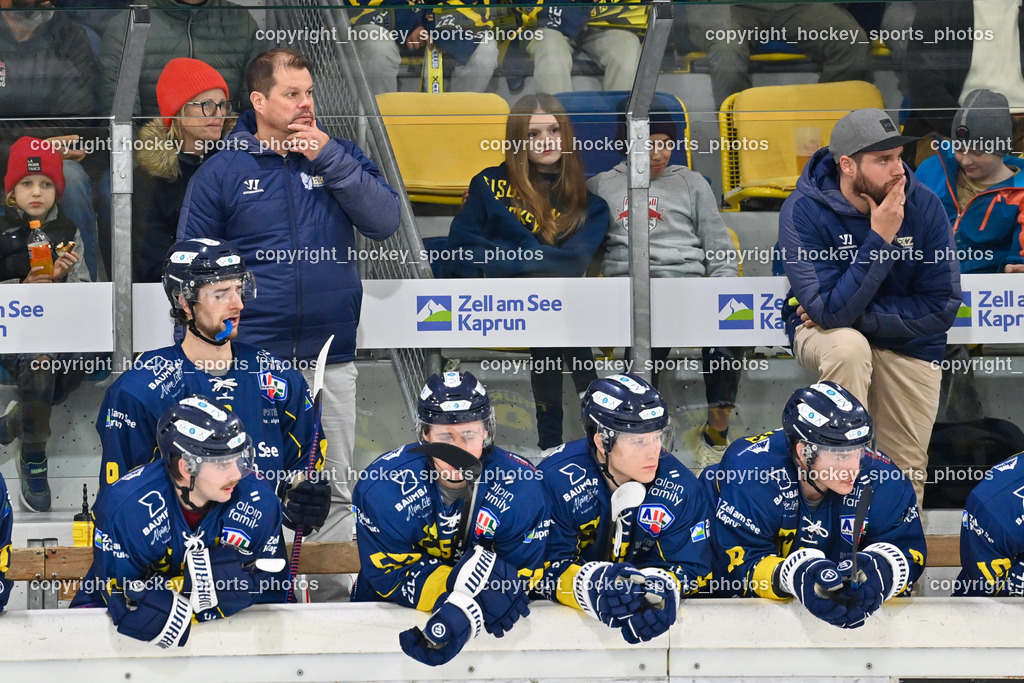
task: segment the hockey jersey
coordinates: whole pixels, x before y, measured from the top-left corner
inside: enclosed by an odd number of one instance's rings
[[[13,512],[8,491],[2,475],[0,475],[0,612],[2,612],[8,601],[14,582],[6,578],[6,574],[10,567],[12,540]]]
[[[96,423],[102,446],[101,490],[136,467],[159,459],[156,442],[156,425],[166,409],[188,395],[199,394],[215,398],[238,415],[253,441],[257,473],[275,483],[291,471],[303,469],[314,432],[312,400],[307,383],[299,371],[285,367],[282,361],[265,351],[244,343],[232,342],[233,363],[225,374],[218,376],[201,371],[186,356],[180,344],[144,353],[136,360],[133,368],[120,376],[106,392]]]
[[[357,542],[361,568],[352,601],[387,601],[429,612],[444,592],[454,561],[453,553],[464,503],[460,498],[449,505],[443,499],[436,471],[428,458],[416,450],[417,444],[410,444],[377,458],[361,475],[353,494],[353,509],[356,519]],[[539,472],[526,461],[493,445],[482,456],[483,469],[473,504],[464,553],[479,544],[519,569],[519,574],[535,583],[543,572],[549,520]]]
[[[954,585],[953,596],[1007,596],[1006,575],[1013,567],[1020,573],[1024,559],[1024,512],[1021,499],[1024,493],[1024,454],[1018,454],[993,467],[971,493],[965,505],[960,540],[961,571]]]
[[[573,589],[573,582],[582,565],[591,561],[627,561],[639,568],[657,567],[669,571],[679,580],[682,595],[693,594],[709,580],[711,571],[710,503],[705,490],[693,475],[671,453],[663,452],[654,481],[648,486],[645,500],[634,510],[623,515],[623,542],[617,557],[612,557],[612,537],[615,525],[611,515],[611,490],[589,450],[587,439],[581,439],[562,446],[544,460],[540,467],[548,497],[552,521],[548,547],[549,566],[537,590],[543,597],[579,608]]]
[[[815,509],[801,495],[796,464],[790,455],[788,439],[782,429],[760,435],[739,439],[728,447],[721,463],[705,469],[701,476],[716,502],[713,535],[715,562],[714,594],[781,599],[787,596],[775,593],[772,580],[775,569],[792,552],[801,548],[816,548],[837,564],[852,553],[855,510],[865,486],[872,484],[873,496],[862,530],[859,549],[878,542],[890,543],[904,553],[910,568],[910,577],[905,592],[909,592],[925,567],[926,543],[913,488],[900,470],[881,454],[866,455],[861,459],[859,476],[851,493],[843,496],[828,492]]]
[[[122,589],[128,580],[142,580],[148,589],[163,590],[183,576],[186,546],[199,543],[209,548],[224,545],[234,545],[243,556],[251,556],[252,562],[265,558],[285,558],[285,549],[281,539],[282,514],[280,504],[271,485],[250,475],[240,480],[228,502],[214,505],[204,516],[195,530],[190,529],[164,464],[160,461],[136,469],[99,492],[93,511],[95,525],[93,562],[71,607],[103,605]],[[273,574],[254,570],[260,593],[282,596],[288,571]],[[201,614],[196,617],[201,621],[218,616]]]

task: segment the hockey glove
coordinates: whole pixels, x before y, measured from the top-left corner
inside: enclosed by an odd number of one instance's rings
[[[300,524],[306,529],[319,529],[326,521],[331,504],[331,486],[329,482],[314,482],[306,480],[302,474],[296,476],[289,482],[284,480],[279,484],[277,493],[282,502],[285,526],[293,530]]]
[[[588,562],[581,567],[574,580],[574,596],[584,612],[610,626],[616,626],[616,620],[628,617],[638,611],[643,604],[645,576],[630,563]]]
[[[476,545],[471,551],[464,556],[449,575],[448,589],[474,599],[482,611],[486,631],[499,638],[509,631],[519,618],[529,614],[526,580],[518,576],[516,567],[498,557],[495,553]]]
[[[129,581],[122,593],[111,594],[107,602],[108,610],[119,633],[164,648],[175,646],[184,646],[188,639],[193,611],[188,599],[169,589],[145,589],[142,582]]]
[[[411,657],[429,666],[438,666],[451,661],[462,649],[468,641],[480,633],[483,623],[483,616],[479,607],[474,600],[460,593],[452,593],[428,621],[423,631],[417,627],[400,633],[399,638],[402,650]]]
[[[645,642],[663,634],[675,623],[680,598],[678,584],[672,576],[664,570],[656,568],[648,568],[640,570],[646,578],[644,589],[645,602],[637,612],[626,619],[621,628],[622,635],[627,642],[634,644]]]
[[[864,620],[880,607],[882,603],[894,596],[905,588],[909,579],[909,563],[903,553],[890,543],[874,543],[857,554],[857,576],[851,576],[852,568],[852,560],[845,560],[839,567],[841,572],[849,578],[848,601],[851,610],[862,610]]]
[[[1013,597],[1024,597],[1024,562],[1017,562],[1009,568],[1005,581],[1005,595]]]
[[[220,546],[208,552],[213,582],[216,592],[216,607],[203,610],[196,609],[193,590],[191,601],[198,621],[209,621],[230,616],[252,605],[257,595],[256,581],[251,566],[247,567],[243,563],[248,561],[234,546]],[[188,591],[190,578],[186,578],[184,586]]]
[[[796,551],[787,557],[781,566],[781,585],[786,592],[795,596],[814,616],[836,626],[847,627],[850,621],[844,597],[839,593],[843,588],[842,577],[835,563],[825,558],[824,554],[819,550],[803,548]]]

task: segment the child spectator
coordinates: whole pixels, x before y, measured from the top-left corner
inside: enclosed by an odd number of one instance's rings
[[[472,179],[463,208],[453,221],[446,248],[468,250],[473,258],[437,264],[438,277],[582,277],[606,234],[609,218],[607,203],[587,191],[580,155],[564,151],[575,149],[573,129],[559,101],[551,95],[540,93],[523,97],[515,104],[507,121],[506,138],[516,143],[506,145],[506,161],[499,166],[486,169]],[[562,444],[562,370],[570,369],[577,392],[582,393],[596,377],[590,348],[531,349],[531,383],[535,400],[540,449],[545,450]],[[486,260],[485,253],[492,250],[532,252],[533,259]]]
[[[221,74],[203,61],[189,58],[176,58],[168,62],[161,74],[155,90],[162,117],[152,119],[139,130],[139,139],[147,144],[135,155],[142,172],[133,194],[135,201],[133,235],[133,281],[138,282],[160,282],[167,252],[174,242],[180,212],[189,180],[206,158],[217,150],[217,144],[233,127],[235,119],[227,116],[232,110],[229,88]]]
[[[650,204],[648,211],[650,266],[651,277],[734,277],[738,275],[738,258],[707,259],[708,251],[720,254],[733,253],[734,246],[718,211],[716,199],[707,181],[699,174],[684,166],[669,164],[673,149],[679,144],[677,126],[666,111],[652,111],[650,117]],[[744,349],[723,347],[702,348],[704,381],[708,407],[707,422],[684,433],[684,443],[695,456],[697,466],[701,468],[719,461],[729,441],[728,428],[738,389],[740,370],[730,367],[730,361],[742,361]],[[607,202],[612,211],[603,263],[603,271],[606,276],[629,276],[628,191],[627,162],[588,179],[587,188]],[[651,355],[652,363],[664,362],[669,355],[671,348],[652,348]],[[652,368],[652,385],[657,389],[659,382],[658,364]],[[621,118],[618,139],[625,141],[625,121]]]
[[[6,208],[0,227],[6,238],[3,243],[25,248],[30,241],[29,222],[37,219],[50,241],[53,260],[53,274],[43,274],[41,265],[30,269],[28,259],[22,259],[20,272],[4,282],[25,283],[88,282],[90,278],[84,262],[72,246],[64,250],[61,245],[80,245],[82,238],[76,226],[61,213],[56,203],[63,193],[65,186],[61,157],[46,141],[23,136],[11,147],[5,180]],[[85,374],[80,363],[78,368],[58,371],[50,369],[53,365],[73,368],[78,356],[42,354],[0,355],[0,362],[16,380],[18,398],[9,404],[0,420],[0,445],[10,445],[16,437],[21,439],[20,467],[22,502],[32,511],[42,512],[50,510],[51,498],[47,475],[46,443],[50,435],[50,415],[52,406],[63,402],[80,384]],[[39,369],[42,363],[48,369]]]

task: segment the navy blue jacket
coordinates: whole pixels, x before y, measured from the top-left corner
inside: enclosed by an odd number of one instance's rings
[[[204,237],[232,240],[258,281],[259,296],[247,304],[240,340],[267,350],[285,360],[315,358],[328,335],[336,335],[329,356],[330,363],[353,361],[362,290],[354,256],[354,227],[368,238],[382,241],[397,230],[399,223],[398,195],[384,181],[376,165],[351,141],[332,138],[312,162],[299,153],[282,154],[262,146],[255,136],[255,113],[251,110],[242,114],[227,141],[226,148],[204,163],[190,181],[178,225],[178,239]]]
[[[952,232],[940,200],[907,169],[905,217],[893,243],[887,243],[871,229],[870,216],[860,212],[845,199],[839,187],[838,170],[827,148],[817,151],[803,171],[796,188],[783,205],[779,220],[779,242],[792,291],[786,300],[794,296],[812,320],[824,329],[851,327],[862,333],[872,345],[926,361],[941,361],[948,333],[961,302],[960,274]],[[791,343],[799,319],[791,305],[782,311]]]

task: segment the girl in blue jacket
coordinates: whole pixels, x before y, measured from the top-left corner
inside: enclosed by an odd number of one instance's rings
[[[607,231],[610,213],[605,201],[587,191],[579,154],[574,154],[575,140],[570,122],[558,99],[541,92],[521,98],[513,107],[506,126],[505,163],[482,171],[472,179],[465,203],[453,221],[446,245],[448,252],[466,257],[437,264],[438,277],[583,277]],[[582,393],[596,376],[590,348],[542,349],[531,349],[531,384],[535,399],[540,449],[549,449],[562,444],[562,370],[570,369],[577,392]]]

